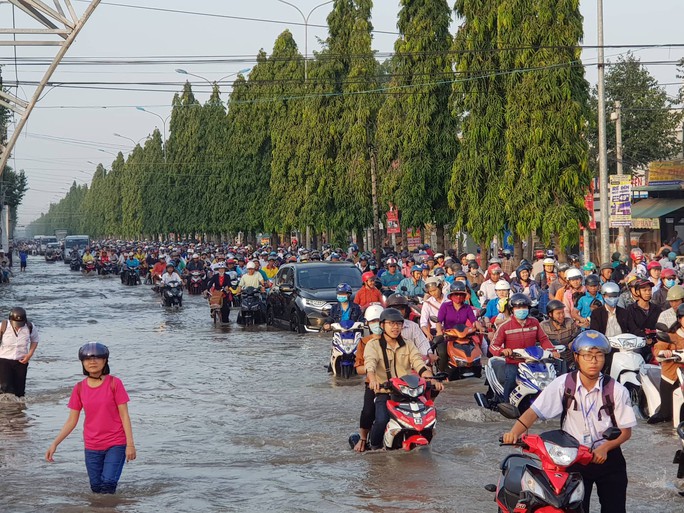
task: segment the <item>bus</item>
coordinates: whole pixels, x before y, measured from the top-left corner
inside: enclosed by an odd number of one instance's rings
[[[65,264],[70,264],[71,254],[73,248],[77,247],[80,256],[82,256],[86,247],[88,247],[90,243],[89,235],[70,235],[65,238],[64,243],[64,248],[63,259]]]

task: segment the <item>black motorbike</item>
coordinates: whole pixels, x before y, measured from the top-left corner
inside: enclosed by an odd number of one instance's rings
[[[240,309],[237,320],[237,324],[242,324],[246,326],[265,322],[265,316],[263,310],[263,304],[260,292],[257,288],[251,287],[247,287],[242,290]]]
[[[112,275],[115,271],[114,265],[110,262],[106,262],[100,264],[99,272],[100,276]]]
[[[197,270],[190,271],[187,280],[187,290],[190,295],[200,295],[205,289],[205,281],[206,275],[203,271]]]
[[[124,285],[132,286],[141,284],[139,272],[140,269],[139,266],[126,266],[121,274],[121,280]]]
[[[162,301],[164,306],[168,308],[173,307],[180,308],[182,305],[183,296],[182,287],[182,282],[175,280],[172,281],[161,289]]]
[[[72,271],[80,271],[81,269],[82,262],[80,257],[76,258],[72,257],[69,263],[71,272]]]

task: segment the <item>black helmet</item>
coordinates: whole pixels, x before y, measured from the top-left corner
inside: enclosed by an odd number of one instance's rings
[[[553,311],[560,310],[565,308],[565,306],[561,301],[557,300],[551,300],[547,305],[547,313],[549,314],[553,312]]]
[[[680,305],[679,305],[676,312],[677,319],[679,319],[682,317],[684,317],[684,303]]]
[[[27,321],[27,317],[25,309],[21,307],[14,307],[10,310],[8,318],[10,322],[11,321],[13,326],[18,327],[23,327]]]
[[[531,302],[530,298],[526,295],[521,293],[517,293],[512,295],[509,299],[508,303],[511,308],[525,306],[529,309],[531,306]]]
[[[449,295],[450,296],[454,294],[467,294],[467,288],[465,283],[461,281],[455,281],[451,284],[449,292],[448,296]]]
[[[91,342],[83,345],[79,350],[78,355],[81,362],[90,357],[103,358],[106,360],[105,366],[102,372],[102,375],[106,375],[110,373],[109,364],[108,365],[109,352],[108,348],[104,344],[97,342]],[[83,366],[83,374],[87,376],[90,375]]]
[[[590,286],[598,286],[600,285],[600,281],[598,276],[594,274],[591,274],[585,277],[585,285]]]
[[[619,261],[621,254],[618,252],[614,252],[611,256],[611,260],[615,262]]]
[[[386,321],[397,322],[403,322],[404,318],[400,311],[393,308],[386,308],[381,314],[379,320],[381,324]]]
[[[389,296],[386,301],[386,307],[403,306],[408,306],[408,301],[406,297],[398,293],[394,293]]]
[[[580,257],[579,256],[575,254],[572,254],[568,256],[568,260],[571,262],[578,262],[580,261]]]

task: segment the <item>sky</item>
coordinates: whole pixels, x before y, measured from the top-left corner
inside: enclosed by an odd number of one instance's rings
[[[274,0],[103,0],[73,44],[64,62],[53,75],[52,82],[124,82],[133,84],[117,85],[64,85],[47,89],[22,132],[9,165],[26,172],[30,186],[18,213],[18,226],[27,224],[63,197],[73,182],[88,184],[98,162],[108,167],[118,151],[127,153],[157,127],[163,132],[163,119],[170,115],[172,95],[189,79],[199,100],[204,102],[210,93],[208,83],[252,66],[257,52],[262,48],[269,53],[277,36],[286,28],[291,30],[300,49],[304,53],[305,32],[302,16],[292,7]],[[684,57],[684,47],[669,47],[665,45],[684,44],[681,27],[684,4],[683,0],[657,0],[645,3],[637,0],[604,0],[604,45],[630,45],[638,48],[605,48],[606,59],[613,60],[630,50],[639,57],[672,97],[679,88],[674,62]],[[0,46],[0,62],[5,84],[19,82],[18,97],[30,99],[35,89],[30,83],[40,81],[47,65],[30,65],[29,58],[54,56],[56,48],[18,47],[16,69],[13,47]],[[374,47],[381,55],[391,52],[397,36],[396,21],[400,2],[396,0],[375,0],[373,13]],[[308,54],[320,48],[319,40],[326,38],[325,19],[333,4],[317,7],[309,17]],[[584,45],[597,45],[597,0],[580,0],[585,28]],[[588,47],[583,52],[587,78],[593,85],[596,81],[597,49]],[[12,5],[0,0],[0,28],[12,28]],[[288,0],[307,14],[324,0]],[[37,24],[17,10],[15,21],[18,27],[37,28]],[[89,2],[85,0],[71,0],[80,15]],[[222,83],[223,98],[227,100],[231,78]],[[177,73],[175,69],[184,69],[207,80]],[[85,59],[110,61],[100,64],[82,64]],[[163,82],[163,86],[135,85],[141,82]],[[171,12],[175,10],[210,14],[214,16]],[[643,48],[638,45],[664,45],[660,48]],[[214,62],[197,62],[212,56]],[[455,20],[452,25],[455,33],[459,23]],[[159,116],[140,111],[138,106]]]

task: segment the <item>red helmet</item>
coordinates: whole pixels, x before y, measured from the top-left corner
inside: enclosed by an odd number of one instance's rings
[[[640,248],[636,247],[638,248],[633,248],[630,253],[630,256],[632,260],[643,259],[643,252]]]
[[[538,259],[542,259],[545,257],[545,253],[544,250],[536,250],[535,253],[535,258]]]
[[[367,271],[362,274],[362,281],[365,282],[371,279],[375,279],[375,274],[371,271]]]
[[[655,261],[650,261],[647,266],[647,270],[658,269],[662,270],[662,267],[659,262]]]

